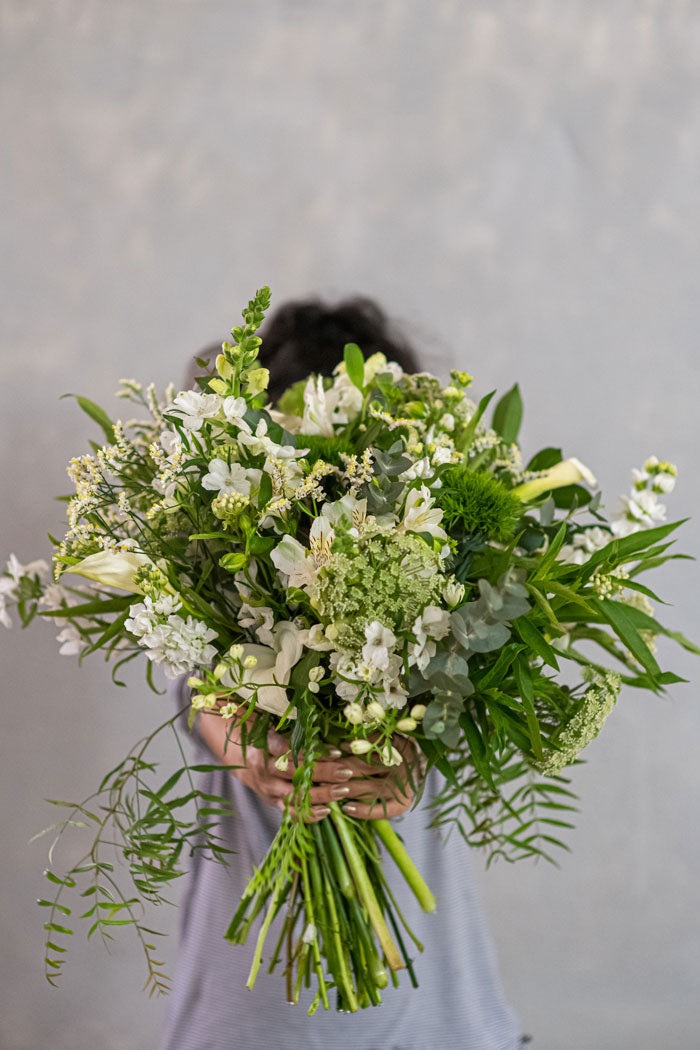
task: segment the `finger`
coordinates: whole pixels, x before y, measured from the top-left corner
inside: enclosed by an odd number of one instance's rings
[[[410,809],[410,801],[400,802],[394,799],[383,799],[370,804],[358,802],[351,802],[343,805],[344,812],[353,817],[360,819],[390,819],[398,816]]]
[[[331,801],[340,801],[350,799],[356,799],[368,803],[380,799],[396,799],[404,801],[413,797],[404,784],[398,784],[395,779],[375,778],[353,779],[343,784],[323,784],[311,786],[310,797],[313,804],[327,804]]]
[[[384,777],[389,775],[390,770],[384,766],[371,766],[363,759],[343,756],[340,760],[320,760],[314,765],[313,778],[314,783],[347,783],[351,778]],[[286,770],[280,770],[279,775],[287,779],[291,780],[297,767],[290,761]]]
[[[318,822],[326,817],[330,814],[330,809],[324,805],[313,805],[303,818],[306,823],[314,823]],[[289,808],[290,815],[295,819],[300,820],[299,815],[295,807],[292,804]],[[284,800],[279,800],[276,804],[278,808],[284,811],[286,807],[285,806]]]

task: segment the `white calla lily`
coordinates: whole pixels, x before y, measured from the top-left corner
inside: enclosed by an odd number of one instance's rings
[[[79,575],[107,586],[114,587],[132,593],[143,593],[142,588],[135,583],[135,575],[137,571],[145,566],[153,565],[151,559],[142,553],[127,551],[102,551],[86,557],[76,564],[68,567],[65,571]]]
[[[597,480],[590,470],[580,461],[573,457],[556,464],[540,476],[513,488],[511,493],[524,502],[534,499],[545,492],[561,487],[582,482],[592,487],[597,487]]]

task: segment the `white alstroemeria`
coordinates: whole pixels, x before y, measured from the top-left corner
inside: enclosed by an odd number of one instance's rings
[[[221,680],[224,685],[236,689],[244,699],[249,699],[257,688],[256,705],[280,718],[290,705],[286,688],[292,671],[302,654],[307,632],[299,629],[292,621],[280,621],[273,630],[273,645],[244,644],[244,666],[242,678],[235,679],[228,670]],[[255,666],[245,667],[246,657],[255,657]],[[297,717],[294,708],[290,713],[290,717]]]
[[[238,622],[241,627],[254,630],[257,637],[263,645],[273,645],[272,629],[274,625],[274,613],[268,606],[254,606],[244,603],[239,611]]]
[[[153,566],[151,559],[142,553],[131,551],[116,552],[111,550],[96,553],[86,557],[74,565],[67,567],[65,571],[85,577],[107,586],[115,587],[133,593],[142,593],[142,588],[134,582],[134,578],[137,571],[146,566]]]
[[[59,654],[68,656],[79,655],[82,647],[82,639],[77,627],[73,624],[69,624],[58,634],[56,640],[60,643]]]
[[[13,581],[8,588],[7,584],[2,585],[2,579],[0,576],[0,590],[7,592],[19,583],[22,577],[38,575],[41,579],[48,574],[48,566],[45,560],[41,559],[36,560],[24,565],[20,562],[14,554],[11,554],[6,564],[6,571]]]
[[[347,532],[356,538],[364,522],[371,523],[375,521],[374,516],[367,516],[367,499],[357,499],[355,491],[349,491],[339,500],[324,504],[321,513],[323,517],[327,519],[335,525],[342,519],[351,522],[351,527]],[[389,515],[390,523],[393,523],[394,515]]]
[[[446,582],[443,588],[442,594],[445,601],[449,607],[453,608],[459,605],[463,600],[465,593],[465,585],[457,580],[455,577],[450,577]]]
[[[407,495],[404,510],[404,516],[400,527],[406,530],[421,533],[427,533],[439,539],[447,540],[447,535],[440,525],[443,512],[439,507],[433,507],[434,501],[429,489],[425,485],[418,488],[412,488]]]
[[[316,565],[312,553],[293,537],[285,535],[278,545],[271,551],[270,558],[280,574],[287,577],[286,587],[310,588],[316,583],[317,574]]]
[[[332,544],[335,537],[335,532],[329,520],[322,515],[315,518],[312,524],[309,536],[311,553],[318,568],[330,561]]]
[[[199,431],[205,419],[215,417],[221,409],[221,398],[216,394],[204,394],[194,390],[190,390],[179,393],[168,410],[170,414],[177,414],[181,416],[184,428],[190,431]]]
[[[362,659],[368,665],[383,670],[389,667],[389,652],[396,643],[397,639],[393,632],[378,621],[373,621],[365,627],[365,636],[366,642],[362,649]]]
[[[209,462],[209,472],[202,477],[202,485],[205,489],[218,492],[222,495],[226,495],[236,492],[246,496],[250,494],[251,484],[244,467],[235,462],[230,465],[218,457]]]
[[[310,376],[306,384],[303,397],[304,407],[302,418],[303,422],[303,432],[311,434],[318,434],[328,436],[332,436],[334,432],[333,423],[333,402],[328,398],[328,393],[325,389],[322,377]]]
[[[651,527],[657,522],[666,520],[666,509],[664,505],[659,503],[655,492],[647,490],[638,491],[633,490],[629,497],[622,496],[622,501],[626,509],[628,516],[645,527]]]
[[[6,599],[4,594],[0,592],[0,623],[8,629],[12,629],[12,623],[6,604]]]
[[[399,475],[399,480],[403,482],[409,482],[415,480],[428,480],[433,478],[435,473],[435,469],[429,457],[425,456],[414,461],[412,465]]]
[[[222,406],[223,412],[228,422],[241,428],[245,433],[250,434],[251,430],[249,424],[242,418],[248,409],[247,400],[243,397],[237,397],[229,396],[224,399]]]

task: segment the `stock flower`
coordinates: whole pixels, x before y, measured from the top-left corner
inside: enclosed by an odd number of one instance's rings
[[[362,657],[366,664],[383,670],[387,669],[389,662],[389,650],[393,648],[397,640],[395,634],[378,621],[373,621],[365,627],[365,644],[362,649]]]
[[[202,477],[202,487],[210,491],[216,491],[223,495],[230,494],[236,492],[246,496],[250,495],[251,483],[247,476],[246,470],[238,463],[227,464],[223,459],[215,458],[209,464],[209,472]]]

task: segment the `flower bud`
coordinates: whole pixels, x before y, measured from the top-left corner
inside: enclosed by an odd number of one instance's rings
[[[453,577],[448,579],[443,588],[443,597],[447,605],[453,608],[459,605],[464,597],[465,591],[465,586]]]
[[[355,755],[363,755],[368,753],[372,748],[370,741],[362,739],[351,740],[350,747],[351,752]]]
[[[375,700],[370,702],[367,706],[365,711],[366,715],[370,721],[381,721],[385,718],[386,712],[379,702]]]
[[[228,652],[231,659],[238,661],[242,658],[244,650],[243,649],[243,645],[237,643],[231,645]]]
[[[289,751],[275,759],[274,765],[279,771],[284,772],[287,770],[289,762]]]
[[[400,752],[394,747],[388,743],[381,749],[381,760],[384,765],[389,766],[399,765],[403,762],[403,758]]]
[[[243,661],[243,666],[248,669],[251,669],[257,666],[258,661],[256,656],[250,653]]]
[[[417,721],[412,717],[404,717],[397,722],[396,729],[400,732],[411,732],[417,728]]]
[[[424,717],[426,710],[426,706],[422,704],[418,704],[413,706],[410,712],[411,717],[416,720],[420,721]]]
[[[200,687],[204,684],[202,680],[195,676],[190,676],[187,680],[188,687],[192,689],[196,689]]]
[[[352,724],[361,724],[363,720],[363,710],[361,704],[354,702],[350,702],[344,709],[344,715],[348,722]]]

